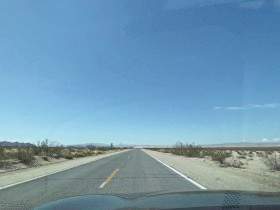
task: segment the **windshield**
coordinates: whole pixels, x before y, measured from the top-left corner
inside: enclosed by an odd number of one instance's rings
[[[57,1],[9,0],[0,2],[0,94],[0,207],[9,208],[35,207],[52,201],[76,196],[101,194],[130,196],[182,192],[208,192],[229,190],[255,192],[280,192],[280,62],[279,58],[280,48],[280,0],[248,0],[129,0]]]

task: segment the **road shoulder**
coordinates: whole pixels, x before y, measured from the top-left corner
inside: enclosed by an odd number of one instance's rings
[[[210,190],[233,190],[258,191],[279,192],[280,186],[280,178],[279,173],[276,172],[273,176],[268,177],[263,174],[254,174],[242,169],[234,168],[224,168],[219,166],[215,162],[197,158],[189,158],[181,156],[149,150],[144,150],[147,154],[159,160],[177,170],[188,177],[204,186]]]

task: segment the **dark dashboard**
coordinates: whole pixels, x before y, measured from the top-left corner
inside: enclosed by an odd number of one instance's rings
[[[92,195],[72,197],[48,203],[36,208],[38,210],[61,209],[60,210],[68,209],[67,210],[81,209],[85,210],[90,209],[106,210],[113,209],[120,209],[124,210],[133,209],[187,209],[202,210],[206,209],[223,210],[227,210],[232,209],[237,210],[259,210],[263,209],[280,210],[280,194],[268,193],[253,193],[233,191],[213,191],[215,192],[207,191],[200,191],[198,192],[170,193],[133,197],[129,196],[101,195]]]

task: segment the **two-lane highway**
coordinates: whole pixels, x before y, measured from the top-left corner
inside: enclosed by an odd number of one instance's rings
[[[167,192],[171,192],[201,190],[199,188],[173,171],[151,157],[141,150],[135,149],[130,151],[111,156],[106,158],[77,167],[61,172],[21,184],[6,189],[0,190],[0,208],[17,208],[22,209],[23,207],[30,208],[40,205],[47,202],[63,198],[81,195],[96,194],[127,194],[131,195],[158,192],[162,193]]]

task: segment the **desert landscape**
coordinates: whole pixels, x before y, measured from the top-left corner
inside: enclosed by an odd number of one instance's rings
[[[76,159],[95,156],[111,152],[119,150],[112,145],[104,146],[96,146],[92,145],[80,146],[63,146],[56,142],[51,142],[47,139],[39,141],[35,144],[27,143],[22,143],[0,142],[0,174],[17,170],[43,166],[66,161]]]
[[[262,191],[279,191],[280,187],[280,147],[203,147],[179,143],[172,148],[160,148],[149,150],[145,150],[145,152],[171,166],[209,189],[218,190],[239,190]]]

